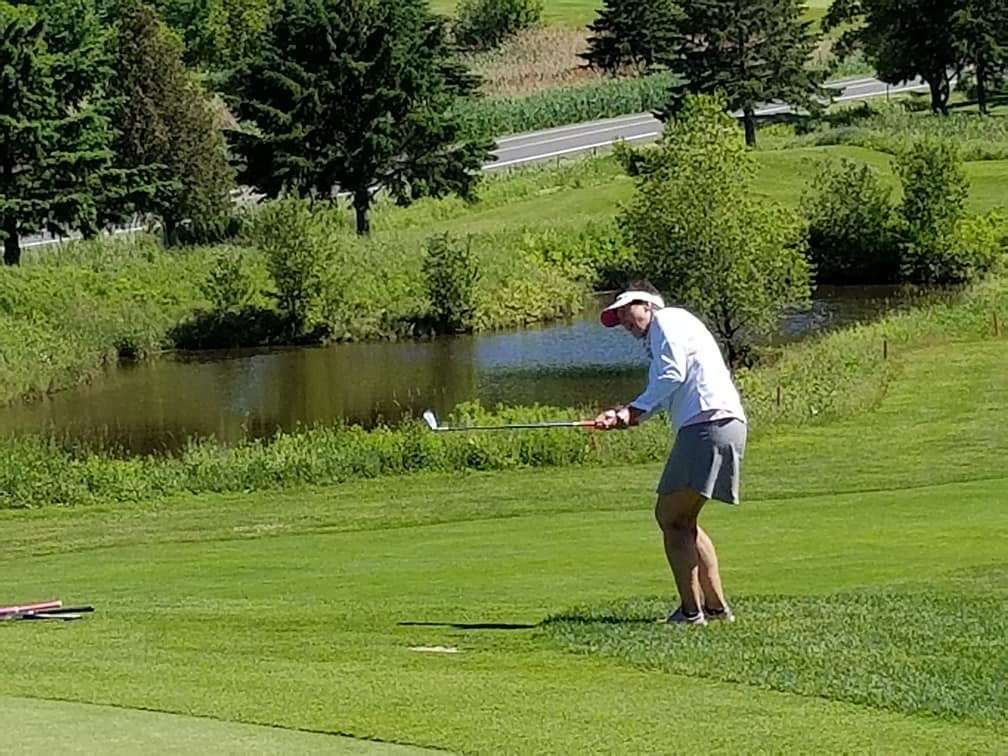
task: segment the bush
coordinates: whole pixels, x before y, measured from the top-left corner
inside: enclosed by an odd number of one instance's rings
[[[335,276],[344,262],[346,227],[339,215],[300,200],[285,200],[268,204],[256,215],[252,235],[255,244],[265,257],[266,266],[275,286],[274,297],[280,312],[289,322],[292,337],[299,337],[321,325],[323,312],[332,307],[340,292]]]
[[[1003,258],[1008,242],[1008,218],[996,211],[984,215],[958,221],[951,231],[930,235],[918,235],[904,242],[901,258],[903,276],[911,282],[953,284],[975,281],[992,271]]]
[[[893,207],[890,202],[890,191],[883,186],[870,166],[843,159],[839,164],[827,163],[811,185],[814,189],[803,197],[802,210],[809,224],[809,259],[813,266],[817,282],[835,284],[883,283],[896,281],[900,274],[899,251],[895,236]]]
[[[434,324],[438,331],[444,333],[458,333],[472,330],[475,308],[475,290],[479,280],[479,271],[477,262],[471,251],[471,240],[463,245],[446,234],[428,240],[422,269]]]
[[[666,127],[656,151],[640,165],[645,169],[637,179],[637,194],[620,215],[619,223],[640,254],[641,264],[657,287],[705,318],[725,349],[728,362],[733,366],[745,363],[755,340],[772,330],[783,307],[809,301],[809,265],[802,253],[805,244],[803,224],[788,208],[755,198],[753,157],[744,144],[736,120],[726,112],[719,97],[687,96],[682,110]]]
[[[497,46],[507,38],[522,30],[541,24],[543,9],[542,0],[460,0],[457,10],[454,31],[455,38],[458,44],[471,48],[489,48]]]
[[[215,253],[207,278],[200,284],[200,290],[215,311],[224,312],[239,310],[251,304],[257,293],[256,282],[249,268],[245,253],[241,249],[228,248]]]
[[[901,210],[903,218],[911,235],[937,235],[949,229],[963,217],[969,190],[969,183],[958,146],[950,141],[925,138],[916,141],[896,156],[895,169],[902,182],[904,199]]]
[[[976,237],[965,238],[960,225],[964,217],[969,184],[958,148],[953,142],[925,138],[917,141],[897,155],[895,168],[902,182],[904,198],[901,208],[902,241],[901,250],[901,266],[903,279],[921,283],[953,283],[971,280],[990,268],[994,258]]]

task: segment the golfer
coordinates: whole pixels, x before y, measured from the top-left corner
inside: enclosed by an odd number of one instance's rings
[[[741,401],[714,337],[699,319],[684,309],[666,306],[658,292],[648,281],[635,281],[618,294],[614,302],[600,313],[601,323],[607,327],[621,326],[644,343],[650,362],[647,388],[629,404],[606,410],[596,418],[597,427],[605,430],[635,426],[663,408],[677,436],[657,487],[656,519],[663,533],[665,553],[675,579],[681,603],[667,618],[667,622],[705,625],[708,619],[734,620],[723,593],[714,544],[696,522],[700,511],[709,498],[738,504],[740,468],[747,435],[747,421]]]

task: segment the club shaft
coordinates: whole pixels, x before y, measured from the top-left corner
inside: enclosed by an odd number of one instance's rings
[[[531,429],[546,428],[575,427],[581,427],[590,428],[595,427],[594,421],[574,421],[570,422],[552,422],[517,424],[510,424],[486,426],[438,426],[437,431],[460,431],[493,430]]]
[[[58,608],[62,606],[62,601],[56,600],[51,601],[40,602],[29,604],[0,607],[0,616],[7,615],[12,615],[35,611],[50,610]]]

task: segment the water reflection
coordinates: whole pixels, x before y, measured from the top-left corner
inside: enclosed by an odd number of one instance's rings
[[[576,321],[521,331],[420,342],[352,344],[311,348],[179,353],[142,363],[110,369],[91,385],[60,393],[42,401],[0,410],[0,433],[44,433],[75,442],[136,452],[177,449],[193,436],[214,437],[225,443],[271,436],[277,431],[344,421],[370,427],[382,423],[393,424],[430,406],[443,415],[460,402],[478,399],[485,404],[505,403],[600,406],[627,399],[640,388],[645,360],[641,345],[619,329],[598,327],[594,304]],[[918,295],[892,288],[821,289],[811,310],[786,314],[776,341],[792,340],[816,331],[875,316],[892,306],[913,301]]]

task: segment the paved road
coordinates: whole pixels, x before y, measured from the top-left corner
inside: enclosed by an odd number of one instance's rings
[[[621,139],[630,142],[655,140],[662,130],[662,124],[650,113],[635,114],[503,137],[497,140],[496,159],[483,165],[484,170],[498,170],[514,166],[537,163],[606,148]],[[846,101],[870,98],[903,92],[927,89],[926,85],[917,80],[891,86],[869,76],[828,82],[823,86],[836,91],[833,101]],[[792,108],[784,103],[773,103],[757,108],[757,115],[765,116],[790,112]],[[58,240],[46,235],[22,238],[22,248],[53,243]],[[124,233],[137,229],[124,229],[116,233]]]
[[[504,137],[498,140],[497,161],[485,164],[484,169],[491,170],[538,162],[599,149],[610,145],[618,139],[629,141],[654,140],[661,132],[662,124],[648,112]],[[927,90],[927,85],[917,80],[894,86],[869,77],[828,82],[825,86],[836,91],[833,101],[846,101],[864,99],[910,91]],[[764,116],[791,112],[791,107],[783,103],[773,103],[757,108],[757,115]]]

